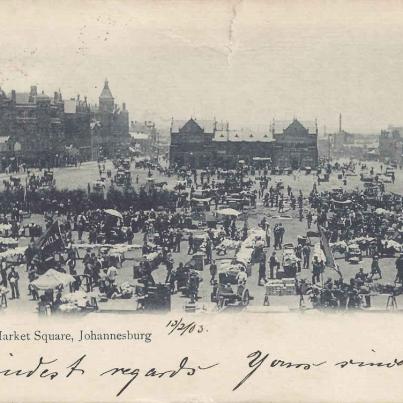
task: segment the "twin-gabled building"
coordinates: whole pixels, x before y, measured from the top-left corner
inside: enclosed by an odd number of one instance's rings
[[[274,121],[269,127],[259,130],[239,129],[241,130],[230,129],[229,124],[215,121],[204,121],[191,118],[187,121],[178,121],[172,120],[170,132],[171,137],[170,152],[170,165],[196,168],[219,167],[230,169],[236,165],[238,161],[243,160],[250,165],[253,160],[260,160],[270,158],[272,167],[286,168],[315,167],[318,162],[317,137],[318,133],[316,122],[301,122],[296,119],[286,122],[280,122]]]

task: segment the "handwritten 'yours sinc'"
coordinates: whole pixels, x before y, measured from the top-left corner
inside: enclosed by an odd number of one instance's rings
[[[403,366],[403,360],[401,359],[395,358],[389,361],[384,361],[372,360],[366,361],[349,359],[333,363],[328,363],[327,361],[315,362],[294,362],[281,359],[276,359],[268,360],[269,356],[269,353],[263,353],[259,349],[247,355],[247,359],[249,360],[248,365],[251,370],[233,389],[234,392],[239,388],[264,364],[269,368],[299,369],[304,371],[308,371],[326,365],[331,365],[340,369],[349,368],[361,368],[365,367],[382,368],[390,369]],[[372,348],[371,352],[376,353]]]

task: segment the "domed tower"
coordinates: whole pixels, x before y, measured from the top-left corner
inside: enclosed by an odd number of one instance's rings
[[[104,85],[104,87],[99,97],[99,111],[102,112],[108,112],[112,113],[114,109],[114,99],[111,92],[109,88],[108,80],[106,78]]]

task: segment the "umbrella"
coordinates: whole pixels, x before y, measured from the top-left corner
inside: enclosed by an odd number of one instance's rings
[[[65,286],[75,281],[74,277],[68,274],[59,272],[53,269],[49,269],[49,270],[31,283],[34,287],[40,290],[44,290],[53,289],[59,286]]]
[[[234,209],[230,208],[223,208],[225,209],[218,210],[217,213],[222,215],[231,216],[239,216],[241,213],[238,211]]]
[[[108,214],[119,218],[123,220],[123,218],[122,214],[117,211],[113,209],[107,209],[103,210]]]

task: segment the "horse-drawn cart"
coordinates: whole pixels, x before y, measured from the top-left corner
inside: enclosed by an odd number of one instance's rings
[[[211,301],[217,304],[218,309],[222,309],[227,306],[239,306],[244,307],[248,305],[251,298],[248,288],[243,284],[238,284],[236,288],[232,286],[228,279],[228,276],[224,273],[219,273],[219,282],[214,287],[211,296]]]

